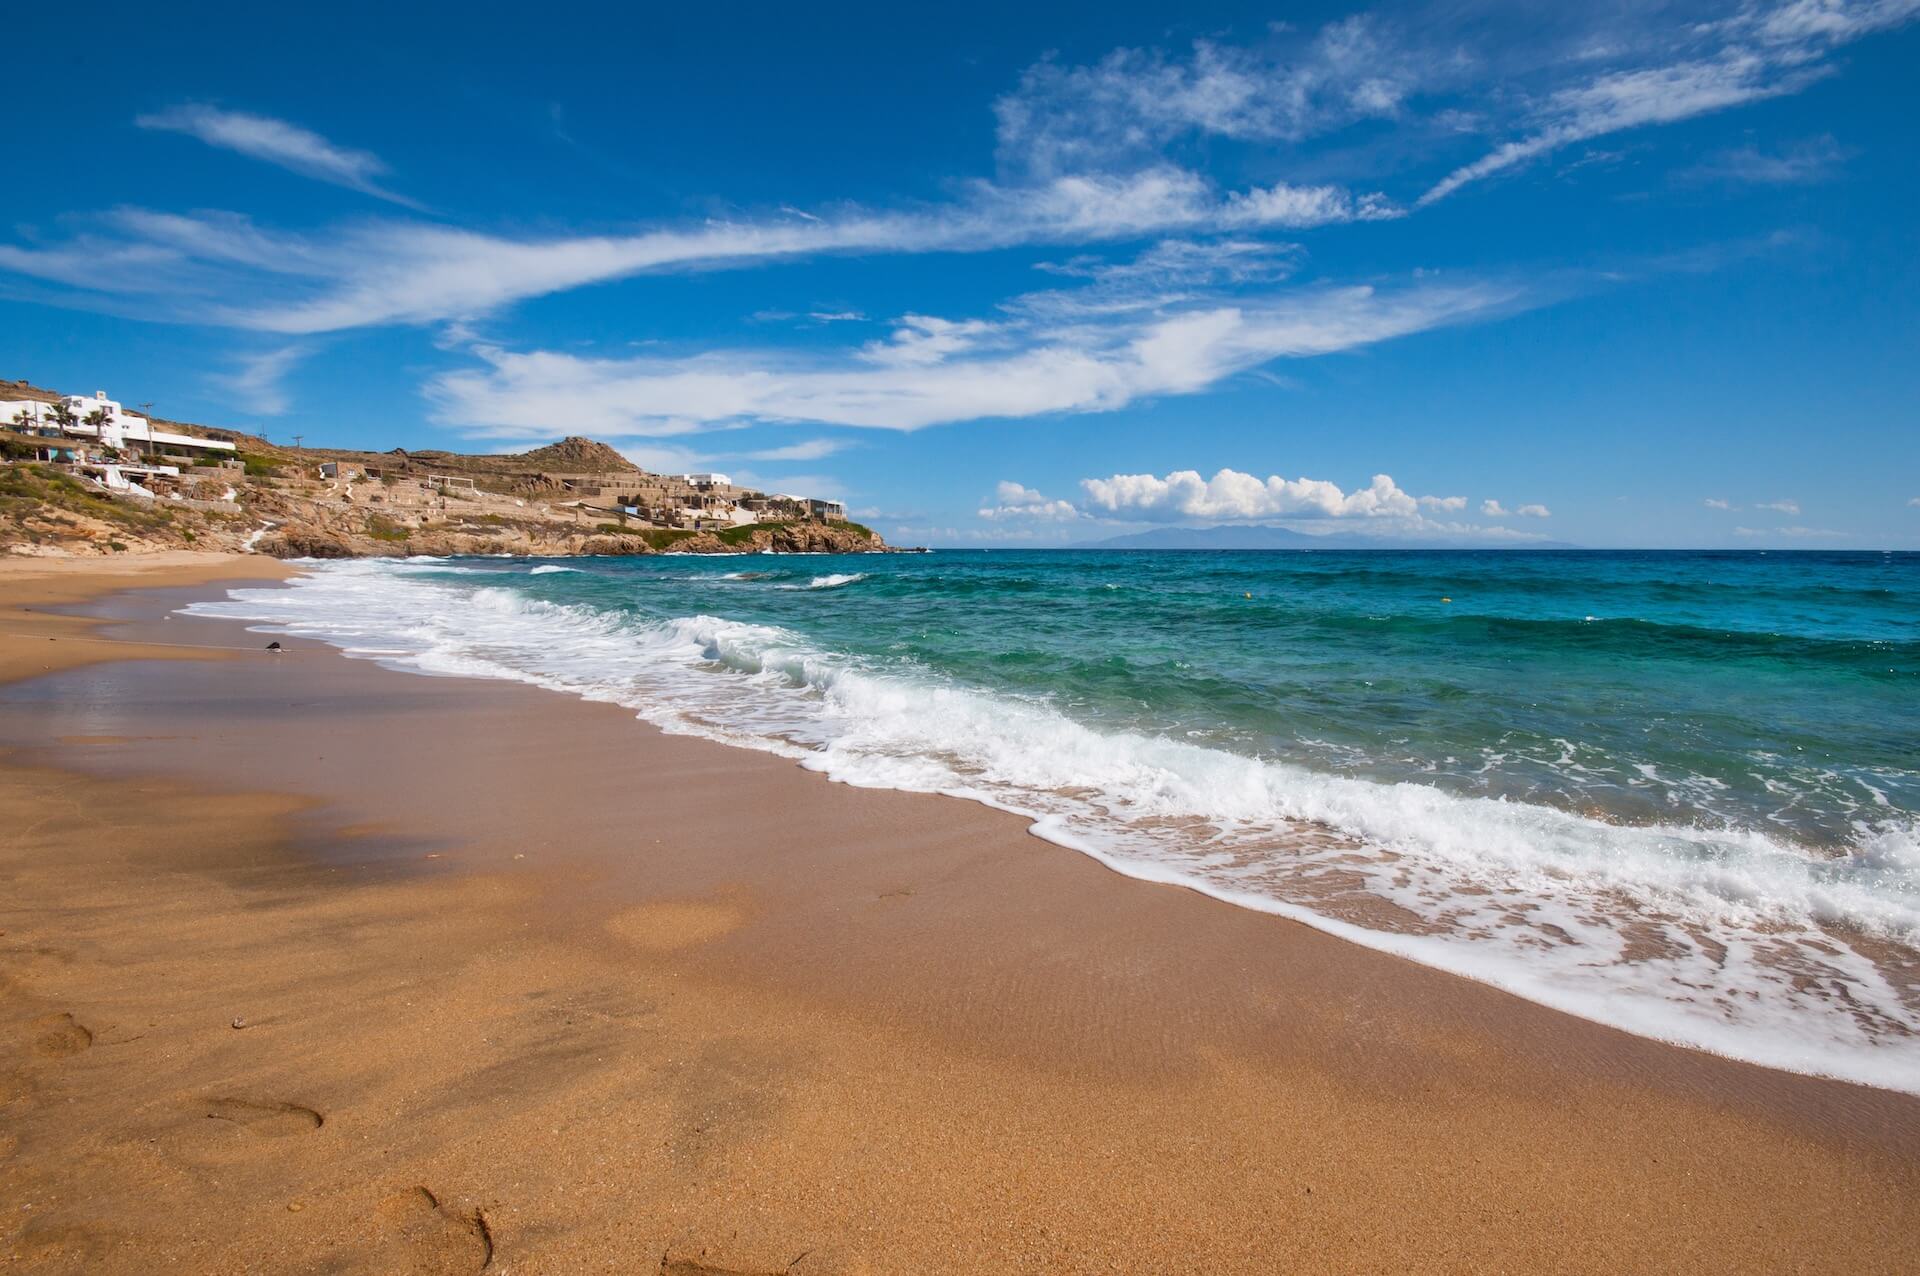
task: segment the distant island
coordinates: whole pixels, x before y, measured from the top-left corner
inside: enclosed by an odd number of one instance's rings
[[[396,449],[386,452],[279,446],[251,434],[141,416],[104,395],[65,395],[19,381],[0,381],[0,552],[31,555],[102,554],[179,549],[247,551],[292,558],[478,554],[545,556],[768,552],[884,552],[889,548],[875,531],[849,520],[840,500],[754,490],[717,473],[666,475],[645,471],[602,442],[576,436],[522,454],[488,455]]]
[[[1168,527],[1072,545],[1077,549],[1210,550],[1324,549],[1328,550],[1405,549],[1567,549],[1578,547],[1561,541],[1532,541],[1497,543],[1467,539],[1382,537],[1337,533],[1315,535],[1273,525],[1230,525],[1209,527]]]

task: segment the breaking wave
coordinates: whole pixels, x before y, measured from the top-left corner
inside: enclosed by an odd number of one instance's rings
[[[1905,814],[1859,825],[1846,853],[1822,854],[1752,829],[1615,821],[1551,806],[1315,771],[1290,762],[1140,731],[1099,728],[1040,700],[980,690],[916,664],[823,649],[793,629],[695,614],[655,620],[604,606],[534,600],[512,590],[359,562],[324,565],[285,588],[242,589],[189,610],[331,643],[347,653],[420,673],[510,679],[629,708],[661,728],[776,753],[848,784],[959,796],[1025,815],[1036,834],[1146,880],[1179,884],[1244,907],[1293,918],[1359,943],[1483,981],[1552,1007],[1649,1036],[1759,1063],[1920,1093],[1920,995],[1912,946],[1920,935],[1920,832]],[[839,588],[863,575],[817,576],[807,588]]]

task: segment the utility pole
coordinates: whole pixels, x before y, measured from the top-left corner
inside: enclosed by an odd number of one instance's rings
[[[304,435],[296,434],[292,436],[296,449],[301,448]]]
[[[150,421],[152,418],[152,410],[154,406],[153,402],[150,401],[139,404]]]

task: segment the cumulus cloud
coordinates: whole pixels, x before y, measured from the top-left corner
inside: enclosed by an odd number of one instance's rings
[[[1483,501],[1480,508],[1481,515],[1488,517],[1511,517],[1511,512],[1502,506],[1497,499],[1488,498]]]
[[[385,189],[376,180],[388,171],[386,164],[370,152],[343,147],[306,128],[279,119],[200,104],[183,104],[135,118],[140,128],[184,133],[212,146],[276,165],[299,174],[410,207],[419,207],[411,200]]]
[[[1418,498],[1419,505],[1425,509],[1447,512],[1458,512],[1464,510],[1469,502],[1465,496],[1423,496]]]
[[[1542,504],[1534,503],[1520,506],[1516,512],[1521,517],[1547,518],[1551,516],[1549,508]]]
[[[1321,288],[1059,328],[1036,322],[1000,325],[991,347],[942,348],[939,358],[875,359],[872,346],[838,356],[798,356],[778,350],[716,352],[680,358],[599,359],[558,352],[515,352],[487,345],[474,349],[485,366],[439,375],[427,387],[440,423],[491,434],[543,438],[557,418],[593,433],[669,435],[717,424],[805,422],[906,430],[965,420],[1113,410],[1142,398],[1193,393],[1272,360],[1331,354],[1446,325],[1484,318],[1526,303],[1517,286],[1465,281],[1415,283],[1395,290],[1371,287]],[[928,326],[897,346],[911,347],[930,331],[952,338],[952,329]]]
[[[1723,511],[1729,511],[1736,508],[1728,500],[1717,498],[1707,498],[1702,502],[1706,508]]]
[[[1798,516],[1802,512],[1798,502],[1792,499],[1783,499],[1769,502],[1757,502],[1753,508],[1771,510],[1794,516]]]
[[[1907,502],[1908,507],[1920,508],[1920,496],[1916,496]]]
[[[978,510],[979,517],[990,520],[1068,521],[1081,517],[1080,511],[1069,501],[1062,499],[1050,499],[1040,492],[1016,482],[1002,480],[996,487],[996,504],[984,506]]]
[[[1177,471],[1162,477],[1142,473],[1081,481],[1090,506],[1111,514],[1149,521],[1192,519],[1216,522],[1246,521],[1279,518],[1369,518],[1389,516],[1405,519],[1418,517],[1419,501],[1400,489],[1387,474],[1376,475],[1368,486],[1347,492],[1328,480],[1259,477],[1223,467],[1210,480],[1191,470]]]

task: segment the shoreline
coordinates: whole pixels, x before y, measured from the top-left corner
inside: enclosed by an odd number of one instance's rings
[[[135,794],[208,832],[192,859],[167,820],[129,818],[104,866],[83,829],[45,832],[100,872],[137,871],[143,893],[118,897],[49,860],[40,820],[8,843],[3,1012],[10,1027],[71,1014],[92,1048],[4,1062],[20,1142],[0,1149],[0,1195],[53,1193],[94,1269],[136,1265],[86,1220],[90,1200],[158,1193],[172,1216],[123,1225],[146,1255],[174,1254],[220,1213],[181,1196],[210,1174],[260,1174],[259,1245],[195,1267],[228,1271],[444,1248],[452,1271],[484,1247],[508,1270],[561,1270],[622,1253],[636,1270],[782,1271],[804,1248],[816,1270],[1271,1270],[1275,1260],[1332,1268],[1758,1266],[1896,1271],[1920,1213],[1920,1100],[1701,1055],[1606,1028],[1273,917],[1139,881],[1030,836],[1020,818],[927,795],[852,789],[768,756],[657,732],[616,707],[564,700],[529,687],[404,675],[292,641],[287,656],[176,660],[239,622],[157,620],[140,599],[113,604],[134,641],[89,635],[57,664],[9,633],[0,676],[57,675],[8,686],[7,785],[24,812],[50,787],[109,811]],[[108,1021],[135,1011],[174,1033],[157,1085],[107,1066]],[[184,1114],[237,1086],[242,1102],[306,1104],[324,1123],[255,1141],[250,1124]],[[37,1095],[121,1085],[132,1108],[64,1129],[36,1111]],[[346,1013],[348,1004],[394,1009],[396,970],[433,1004],[413,1026]],[[190,989],[203,982],[251,1005],[270,991],[295,1008],[257,1021]],[[43,1216],[0,1232],[0,1254],[22,1253]],[[126,1131],[191,1150],[144,1162]],[[72,643],[94,622],[29,615]],[[348,969],[325,969],[341,934],[355,937]],[[49,932],[47,918],[78,918],[80,942]],[[20,949],[72,948],[69,959],[17,958]]]

